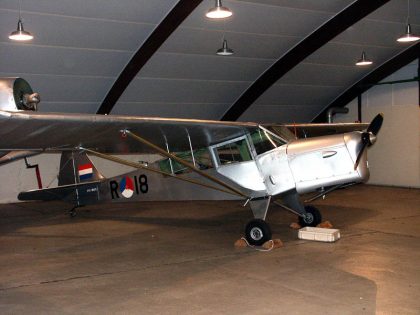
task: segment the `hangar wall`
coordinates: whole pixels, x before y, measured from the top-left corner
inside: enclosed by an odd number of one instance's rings
[[[371,184],[420,188],[420,118],[419,95],[419,82],[409,82],[394,84],[378,85],[371,88],[362,95],[362,121],[370,122],[377,113],[384,113],[384,123],[376,144],[368,152],[369,162],[371,174],[369,182]],[[418,59],[381,81],[383,82],[417,78],[418,64]],[[357,99],[347,105],[349,113],[345,115],[338,113],[333,122],[353,122],[357,120]]]

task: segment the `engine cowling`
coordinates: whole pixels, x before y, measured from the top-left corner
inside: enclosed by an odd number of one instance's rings
[[[310,192],[322,187],[363,182],[367,181],[369,177],[369,172],[366,152],[362,155],[361,162],[356,169],[354,167],[357,156],[360,151],[362,145],[360,132],[356,131],[343,134],[332,135],[298,140],[292,142],[288,145],[287,152],[290,168],[296,183],[296,190],[300,193]]]

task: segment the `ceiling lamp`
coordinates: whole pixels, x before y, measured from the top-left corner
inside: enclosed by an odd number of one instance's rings
[[[364,51],[363,50],[361,57],[362,58],[358,60],[355,65],[360,66],[364,66],[371,65],[373,62],[370,60],[366,58],[366,55]]]
[[[31,40],[33,39],[33,35],[31,33],[24,30],[21,15],[21,1],[19,0],[19,18],[17,26],[17,30],[12,32],[9,36],[9,39],[19,41],[26,41]]]
[[[224,38],[222,48],[218,49],[216,53],[218,55],[225,56],[229,56],[234,54],[234,51],[228,47],[226,38],[225,40]]]
[[[211,8],[206,14],[206,18],[207,17],[211,19],[220,19],[229,17],[232,15],[232,11],[230,11],[230,9],[226,7],[223,7],[222,4],[221,0],[216,0],[215,3],[215,7]]]
[[[413,34],[412,35],[411,26],[409,23],[406,26],[406,32],[397,39],[398,42],[402,43],[413,42],[419,40],[420,40],[420,37]]]
[[[413,42],[419,40],[420,40],[420,37],[413,34],[412,35],[411,26],[409,20],[410,4],[409,0],[408,0],[407,7],[407,15],[406,28],[405,33],[398,38],[397,41],[401,43]]]
[[[33,35],[31,33],[24,30],[22,21],[19,19],[17,27],[17,30],[12,32],[9,36],[9,39],[19,41],[25,41],[33,39]]]

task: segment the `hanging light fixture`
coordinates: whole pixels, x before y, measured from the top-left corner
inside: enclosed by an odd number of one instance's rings
[[[33,39],[33,35],[29,32],[24,30],[21,15],[21,1],[19,0],[19,18],[17,26],[17,30],[12,32],[9,36],[9,39],[19,41],[26,41],[31,40]]]
[[[407,11],[407,15],[406,30],[404,34],[400,36],[397,40],[398,42],[403,43],[412,42],[420,40],[420,37],[413,34],[412,35],[411,26],[409,22],[409,18],[410,4],[409,0],[408,0]]]
[[[222,48],[218,49],[216,53],[218,55],[225,56],[229,56],[234,54],[234,51],[228,47],[226,38],[225,40],[224,38]]]
[[[216,0],[215,3],[215,7],[211,8],[206,14],[206,18],[207,17],[211,19],[220,19],[229,17],[233,14],[231,10],[230,12],[230,9],[226,7],[223,7],[222,4],[221,0]]]
[[[406,26],[406,32],[397,39],[397,41],[401,43],[412,42],[419,40],[420,40],[420,37],[413,34],[412,35],[411,26],[409,23]]]
[[[361,57],[362,58],[358,60],[355,65],[360,66],[364,66],[371,65],[373,62],[370,60],[366,58],[366,55],[364,51],[363,50]]]

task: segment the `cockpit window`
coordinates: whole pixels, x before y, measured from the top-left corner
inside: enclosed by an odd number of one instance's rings
[[[212,165],[211,157],[209,151],[205,148],[201,149],[197,149],[192,152],[190,151],[180,152],[171,152],[176,156],[191,164],[195,165],[198,169],[203,170],[213,168],[213,163]],[[159,167],[161,171],[168,173],[178,174],[187,173],[191,172],[191,169],[186,167],[183,165],[172,159],[167,158],[159,161],[158,162]]]
[[[285,141],[271,132],[265,129],[260,127],[257,131],[250,135],[252,139],[257,155],[264,153],[282,145],[286,144],[286,141]]]
[[[243,139],[227,143],[221,146],[216,147],[215,150],[220,163],[220,165],[224,165],[234,163],[248,161],[252,160],[248,144],[246,138]]]

